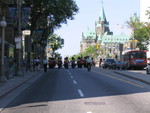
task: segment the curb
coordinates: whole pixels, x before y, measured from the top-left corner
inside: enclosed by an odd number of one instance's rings
[[[24,84],[28,81],[34,78],[35,76],[35,74],[33,74],[33,75],[25,80],[22,81],[15,84],[13,85],[15,86],[13,86],[7,90],[2,92],[0,95],[0,99],[4,97],[11,92]],[[40,72],[39,74],[41,74]]]
[[[150,85],[150,82],[143,80],[142,79],[131,76],[128,75],[120,72],[115,71],[113,72],[127,77],[133,79],[147,84]]]

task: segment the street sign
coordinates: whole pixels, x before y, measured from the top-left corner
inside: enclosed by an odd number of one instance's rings
[[[15,42],[17,43],[21,42],[21,37],[15,37]]]
[[[21,33],[23,33],[23,35],[30,35],[31,33],[31,31],[29,30],[25,30]]]
[[[99,49],[100,48],[100,44],[96,44],[96,48]]]
[[[37,38],[42,38],[43,32],[43,30],[33,30],[33,32],[32,37]]]
[[[17,42],[19,43],[16,43],[16,49],[21,49],[21,42]]]

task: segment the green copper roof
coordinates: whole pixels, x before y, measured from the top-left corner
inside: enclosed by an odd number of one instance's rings
[[[119,34],[121,35],[106,35],[106,34],[102,36],[104,37],[100,37],[97,39],[101,40],[101,45],[104,45],[106,43],[123,43],[129,41],[129,40],[131,36],[130,35],[126,35],[123,33]]]
[[[106,18],[103,6],[102,5],[100,12],[100,20],[102,21],[106,21]]]
[[[83,39],[96,39],[96,35],[95,31],[88,28],[86,32],[83,33]]]

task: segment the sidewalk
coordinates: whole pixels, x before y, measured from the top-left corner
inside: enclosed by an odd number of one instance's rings
[[[24,76],[23,77],[21,76],[16,76],[13,78],[9,80],[5,83],[0,83],[0,98],[4,97],[6,95],[12,91],[20,86],[31,79],[35,77],[39,77],[37,75],[41,74],[43,72],[24,72]]]
[[[150,85],[150,75],[145,73],[141,73],[134,71],[135,72],[128,70],[115,70],[114,73],[120,74],[127,77],[140,81],[145,83],[149,85]],[[145,72],[146,72],[146,71],[145,70]]]
[[[149,85],[150,85],[150,74],[146,74],[146,70],[140,71],[142,70],[112,70],[113,72],[121,75],[135,80],[145,83]],[[100,69],[98,68],[100,67],[96,66],[97,69]]]

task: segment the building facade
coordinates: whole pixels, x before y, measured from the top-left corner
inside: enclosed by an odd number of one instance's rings
[[[11,78],[13,75],[13,71],[14,57],[15,45],[14,41],[15,33],[15,29],[13,28],[13,24],[10,17],[9,5],[12,4],[14,4],[14,0],[0,0],[0,22],[4,16],[5,18],[5,22],[6,20],[7,26],[5,28],[5,33],[4,31],[5,36],[4,41],[4,63],[5,67],[4,65],[5,74],[7,79]],[[2,49],[1,45],[2,45],[1,41],[2,37],[2,29],[4,28],[0,27],[0,53],[2,53]],[[2,59],[2,54],[0,54],[0,58]],[[1,64],[0,66],[2,66]]]
[[[1,21],[3,16],[4,16],[6,20],[7,24],[6,28],[5,29],[5,56],[9,57],[10,55],[13,56],[14,54],[14,46],[15,48],[14,41],[14,31],[15,31],[13,27],[12,26],[11,17],[10,19],[9,5],[12,4],[12,0],[1,0],[0,3],[0,19]],[[0,40],[2,36],[2,29],[0,26]],[[1,43],[1,39],[0,41]]]
[[[116,55],[118,56],[120,55],[119,50],[119,44],[123,44],[129,41],[129,40],[131,36],[127,35],[123,33],[122,33],[119,35],[113,35],[113,34],[112,30],[111,32],[109,26],[109,22],[107,21],[104,9],[104,7],[102,6],[100,11],[100,15],[98,19],[95,23],[95,30],[92,30],[88,28],[87,31],[82,33],[82,39],[80,48],[80,52],[82,52],[91,45],[101,44],[100,45],[100,49],[101,47],[104,51],[104,54],[99,56],[102,57],[108,57],[106,56],[115,57]],[[127,48],[129,47],[125,47],[123,48]]]

